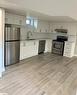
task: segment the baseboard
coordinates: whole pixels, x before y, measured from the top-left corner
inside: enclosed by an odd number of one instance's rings
[[[5,70],[5,68],[3,68],[2,71],[3,73]]]
[[[2,78],[2,72],[4,72],[5,70],[5,68],[3,68],[2,71],[1,73],[0,71],[0,78]]]
[[[0,71],[0,78],[2,78],[2,73]]]

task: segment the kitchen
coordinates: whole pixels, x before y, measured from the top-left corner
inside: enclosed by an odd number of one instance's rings
[[[57,54],[68,57],[72,57],[75,56],[75,51],[76,35],[76,23],[53,23],[49,21],[41,20],[39,18],[39,20],[32,17],[28,17],[17,15],[16,14],[8,13],[6,11],[5,17],[5,21],[6,25],[10,24],[11,25],[14,27],[14,25],[19,27],[20,29],[20,36],[19,41],[20,39],[20,43],[19,47],[20,46],[18,55],[17,59],[19,56],[19,60],[21,60],[37,55],[42,52],[42,53],[45,52],[45,53],[48,52],[56,53]],[[59,52],[54,50],[58,48],[53,49],[51,48],[55,45],[52,45],[54,39],[55,41],[56,39],[56,43],[57,42],[56,38],[60,36],[62,37],[66,37],[68,38],[64,41],[65,43],[65,45],[61,46],[60,51],[62,48],[62,53],[60,54],[56,52]],[[10,54],[8,54],[9,51],[5,54],[7,56],[8,55],[8,56],[5,61],[6,63],[7,59],[11,61],[13,61],[9,59],[9,55],[11,55],[12,51],[10,51]],[[40,48],[39,46],[41,41],[44,41],[44,47],[42,45]],[[15,63],[17,62],[12,62],[12,64]],[[43,47],[43,52],[42,50],[41,52],[42,48]],[[60,48],[60,44],[58,44],[59,46]],[[9,34],[6,35],[9,36]],[[15,56],[16,57],[14,54],[13,57]],[[6,29],[7,31],[7,26]],[[72,33],[73,30],[73,35]],[[8,64],[9,65],[11,62]],[[11,32],[11,29],[10,30]]]
[[[5,10],[5,15],[4,20],[5,20],[4,24],[5,28],[4,35],[5,35],[2,41],[4,42],[3,45],[4,43],[3,49],[4,47],[4,55],[3,55],[5,60],[2,59],[3,62],[2,67],[2,71],[0,71],[0,72],[4,72],[3,75],[3,77],[7,77],[7,74],[10,72],[13,74],[9,76],[11,76],[14,75],[16,80],[16,74],[18,74],[16,82],[17,80],[20,84],[20,82],[22,79],[23,78],[18,75],[22,76],[22,72],[24,74],[23,79],[24,81],[24,77],[27,73],[28,78],[30,78],[29,82],[31,82],[32,78],[33,77],[33,80],[35,80],[35,76],[37,79],[38,80],[43,73],[46,75],[45,71],[46,72],[48,69],[52,71],[53,73],[55,67],[55,71],[60,68],[58,65],[58,69],[55,62],[57,62],[59,58],[61,60],[59,65],[61,65],[61,62],[64,64],[63,62],[70,61],[72,62],[72,58],[76,58],[77,54],[77,22],[73,19],[69,17],[64,16],[60,16],[60,18],[57,16],[56,18],[55,16],[47,17],[41,14],[41,16],[30,15],[30,16],[25,15],[18,12],[18,13],[14,11],[11,12],[10,10]],[[40,95],[45,95],[46,92],[45,91],[46,87],[45,89],[41,89],[43,90]],[[9,92],[10,94],[10,91],[4,87],[5,88],[5,92]],[[49,70],[47,73],[48,80],[51,75],[51,73],[50,76],[48,76],[49,72]],[[64,67],[64,71],[66,70],[68,73],[69,74],[70,69],[68,72],[65,67]],[[16,41],[16,44],[12,45],[13,41],[15,43]],[[47,67],[42,67],[43,65],[47,65]],[[51,64],[51,60],[52,61],[52,65],[48,63],[49,61]],[[58,74],[61,74],[63,71],[60,73],[60,71],[57,72],[59,72]],[[33,75],[33,76],[31,76],[29,75],[30,73]],[[22,90],[20,94],[23,95],[24,94],[21,94],[23,92]],[[5,82],[8,87],[8,83]],[[18,80],[18,76],[20,79],[21,80]],[[54,83],[55,84],[54,80],[52,83],[52,84]],[[33,69],[33,71],[31,67],[32,65]],[[76,68],[73,65],[74,69]],[[36,72],[35,71],[36,69],[38,71]],[[34,82],[33,86],[36,83]],[[27,66],[28,67],[30,68],[27,69]],[[43,76],[44,79],[45,77],[46,76]],[[36,85],[36,86],[38,85],[39,88],[39,84]],[[52,94],[48,94],[46,95],[50,95]],[[31,64],[31,66],[30,67],[30,62]],[[17,68],[17,71],[13,71],[16,70]],[[39,78],[38,79],[38,74],[39,76]],[[12,33],[15,32],[15,34]],[[2,74],[0,75],[1,77],[2,75]],[[46,80],[42,81],[44,82]],[[3,84],[2,81],[1,84]],[[33,89],[34,91],[36,90],[34,89]],[[11,79],[12,81],[12,76]],[[39,71],[38,69],[39,67]],[[34,92],[30,92],[32,93]],[[29,94],[31,95],[33,94]],[[54,60],[56,61],[53,61]],[[38,63],[40,64],[37,64]],[[49,68],[50,67],[52,68]],[[25,69],[26,68],[26,71]],[[46,71],[45,70],[46,68]],[[15,72],[17,73],[14,73]],[[58,87],[58,84],[57,85]],[[2,92],[2,89],[1,90]]]

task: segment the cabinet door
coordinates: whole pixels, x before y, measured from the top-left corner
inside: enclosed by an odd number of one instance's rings
[[[20,60],[21,60],[34,56],[38,54],[38,41],[22,41],[20,44]]]
[[[26,26],[26,17],[22,16],[21,18],[20,16],[20,22],[22,26]]]
[[[13,24],[14,23],[14,19],[12,15],[10,14],[6,14],[5,19],[5,23],[9,24]]]
[[[45,51],[46,52],[51,52],[52,48],[52,40],[46,40]]]
[[[25,16],[21,16],[13,14],[7,13],[5,15],[5,23],[10,24],[23,25],[25,26],[26,22],[26,19],[25,21],[26,17]]]
[[[36,41],[29,41],[31,42],[26,42],[28,43],[27,50],[28,52],[29,50],[28,55],[30,57],[34,56],[38,54],[38,42]]]
[[[14,16],[14,24],[19,25],[21,25],[22,21],[20,17],[21,16],[15,15]]]
[[[75,43],[69,42],[65,42],[64,52],[64,56],[70,57],[74,56]]]
[[[24,41],[21,41],[20,44],[20,60],[24,59],[24,53],[25,55],[24,50],[25,46],[24,45]]]
[[[19,25],[25,26],[26,24],[26,18],[23,16],[15,15],[14,18],[14,24]]]
[[[37,32],[49,32],[49,26],[50,26],[48,22],[46,21],[42,21],[40,20],[38,21]]]

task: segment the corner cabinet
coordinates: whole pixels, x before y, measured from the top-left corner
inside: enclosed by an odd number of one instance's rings
[[[38,41],[36,40],[30,40],[28,41],[21,41],[20,44],[20,60],[22,60],[33,56],[38,55]]]

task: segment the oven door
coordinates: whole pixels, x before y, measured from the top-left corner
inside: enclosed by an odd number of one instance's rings
[[[63,49],[63,42],[53,42],[53,46],[52,44],[53,48],[59,49]]]
[[[64,47],[64,42],[54,41],[52,43],[52,53],[57,53],[55,54],[63,55]]]

